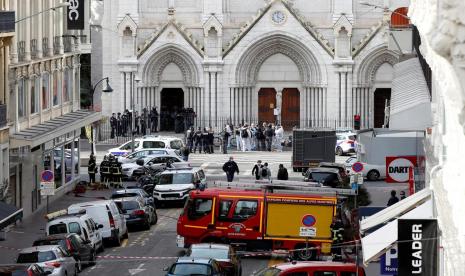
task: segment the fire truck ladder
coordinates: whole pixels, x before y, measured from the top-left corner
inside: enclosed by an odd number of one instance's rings
[[[313,182],[285,181],[274,181],[271,183],[267,181],[243,182],[234,182],[216,181],[212,184],[208,184],[208,188],[215,188],[213,187],[232,189],[232,188],[241,189],[265,190],[271,193],[278,190],[282,191],[286,191],[299,193],[306,192],[314,194],[319,194],[341,196],[352,196],[356,195],[356,190],[339,188],[334,188],[323,186],[319,183]]]

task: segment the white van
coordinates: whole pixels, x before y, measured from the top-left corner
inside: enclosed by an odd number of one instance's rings
[[[144,149],[173,149],[177,150],[181,149],[184,145],[183,140],[179,138],[174,137],[162,136],[143,136],[145,137],[135,139],[134,146],[134,151],[138,151]],[[128,141],[119,147],[110,149],[107,152],[113,155],[118,156],[125,155],[131,152],[132,141]]]
[[[189,192],[199,187],[202,185],[206,187],[207,183],[205,174],[203,170],[199,168],[182,168],[178,169],[168,169],[160,174],[158,182],[155,186],[153,192],[153,196],[154,200],[158,203],[172,201],[185,201],[189,196]]]
[[[76,214],[68,214],[54,217],[50,214],[46,217],[49,219],[46,225],[46,235],[62,234],[69,233],[75,233],[79,235],[82,239],[90,241],[90,245],[94,248],[95,251],[103,251],[103,245],[102,236],[100,231],[103,225],[98,224],[88,215],[81,212]]]
[[[121,243],[121,239],[128,238],[128,230],[126,226],[126,222],[124,216],[117,206],[114,201],[110,200],[103,200],[99,201],[96,201],[79,203],[68,206],[68,213],[76,213],[81,210],[85,210],[87,214],[95,220],[99,224],[104,225],[101,229],[101,234],[103,239],[111,241],[118,247]]]

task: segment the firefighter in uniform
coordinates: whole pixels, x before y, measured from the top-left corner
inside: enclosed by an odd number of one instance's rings
[[[100,165],[100,173],[101,183],[108,187],[109,186],[110,176],[110,167],[109,156],[105,155],[103,160]]]
[[[88,163],[88,168],[89,180],[89,184],[91,184],[95,183],[95,176],[97,172],[97,167],[96,160],[94,154],[91,154]]]
[[[123,187],[122,182],[123,175],[122,174],[122,166],[120,162],[113,156],[111,156],[110,161],[110,167],[111,179],[111,183],[116,187]]]
[[[331,251],[333,258],[333,260],[338,261],[342,260],[342,245],[344,240],[343,237],[344,231],[344,227],[341,220],[335,217],[330,227],[331,228],[332,238],[332,246]]]

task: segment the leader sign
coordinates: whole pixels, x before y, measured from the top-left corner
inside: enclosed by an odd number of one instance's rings
[[[67,8],[67,29],[70,30],[83,30],[84,28],[84,10],[85,0],[68,0],[69,5],[70,4]]]
[[[386,157],[386,182],[391,183],[404,183],[408,182],[409,178],[409,169],[415,167],[417,162],[417,156],[398,156],[396,157]]]

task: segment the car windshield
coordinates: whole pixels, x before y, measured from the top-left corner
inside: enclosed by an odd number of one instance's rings
[[[175,174],[165,174],[161,175],[159,180],[159,184],[163,185],[168,184],[189,184],[193,182],[193,177],[192,173],[177,173]]]
[[[280,274],[281,270],[276,268],[270,267],[268,268],[263,269],[255,274],[253,275],[256,276],[278,276]]]
[[[123,198],[128,197],[132,197],[139,196],[139,194],[135,193],[114,193],[116,194],[112,194],[111,199]]]
[[[312,172],[310,176],[311,179],[317,182],[329,182],[334,181],[334,180],[336,177],[334,173],[320,172]]]
[[[59,245],[63,247],[63,248],[67,248],[67,245],[65,240],[63,239],[58,239],[56,240],[39,240],[34,242],[33,245],[34,246],[52,245]],[[0,275],[1,276],[1,273]]]
[[[211,267],[205,264],[187,263],[177,263],[179,264],[174,264],[171,268],[169,273],[173,275],[211,275]]]
[[[120,147],[119,149],[122,150],[131,150],[132,141],[130,141]],[[135,141],[134,144],[134,148],[137,148],[139,145],[139,141]]]
[[[165,148],[165,143],[160,141],[143,141],[142,148]]]
[[[182,142],[183,141],[178,140],[174,140],[170,142],[170,147],[173,149],[181,149],[183,145]]]
[[[120,209],[124,210],[122,211],[130,210],[139,209],[140,207],[138,202],[136,201],[122,201],[120,202],[116,202],[116,203]]]
[[[50,261],[56,259],[56,254],[52,251],[45,251],[41,252],[35,251],[37,252],[25,253],[20,253],[18,256],[17,263],[37,263]]]
[[[201,258],[212,259],[229,259],[228,253],[228,249],[224,249],[206,248],[192,248],[189,257]]]

